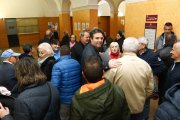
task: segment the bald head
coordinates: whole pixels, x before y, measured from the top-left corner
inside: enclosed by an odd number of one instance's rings
[[[51,38],[52,34],[51,30],[49,29],[47,30],[46,31],[45,35],[47,38]]]
[[[173,47],[170,53],[171,53],[172,57],[171,55],[171,58],[174,59],[174,61],[180,61],[180,42],[176,42],[173,46]]]

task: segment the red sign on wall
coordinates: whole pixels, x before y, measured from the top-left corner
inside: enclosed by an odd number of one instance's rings
[[[145,23],[145,29],[157,29],[157,23]]]
[[[146,21],[157,21],[158,19],[158,15],[146,15]]]

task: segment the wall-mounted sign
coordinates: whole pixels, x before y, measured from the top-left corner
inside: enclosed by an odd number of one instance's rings
[[[157,23],[145,23],[145,36],[148,40],[148,46],[146,46],[150,49],[154,49],[154,44],[156,39],[156,35]]]
[[[153,21],[151,22],[156,21],[158,20],[158,15],[146,15],[146,21]]]

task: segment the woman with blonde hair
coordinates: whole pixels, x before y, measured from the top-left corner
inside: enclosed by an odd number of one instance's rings
[[[38,60],[38,64],[39,64],[42,71],[46,76],[48,81],[52,80],[51,79],[51,76],[52,68],[55,62],[54,53],[52,48],[49,43],[41,43],[38,47],[38,58],[39,56]]]

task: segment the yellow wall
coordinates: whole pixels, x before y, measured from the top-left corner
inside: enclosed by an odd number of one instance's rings
[[[60,28],[59,26],[60,32],[60,40],[61,40],[63,36],[63,32],[68,32],[68,34],[71,34],[70,19],[70,14],[68,13],[63,13],[59,15],[59,22]]]
[[[179,39],[180,37],[180,15],[180,0],[150,0],[146,2],[132,3],[127,4],[126,8],[125,23],[125,33],[126,37],[131,36],[137,37],[145,35],[144,34],[144,30],[146,19],[146,15],[158,15],[157,26],[157,32],[156,37],[160,35],[163,31],[163,27],[165,22],[172,22],[174,31],[178,37]]]
[[[80,36],[79,38],[80,33],[82,30],[82,23],[89,23],[89,30],[90,30],[95,27],[98,27],[98,23],[97,10],[90,9],[88,10],[83,10],[73,11],[73,32],[76,36],[78,41],[79,41]],[[81,30],[75,30],[75,26],[74,28],[75,23],[80,23],[81,27]]]

